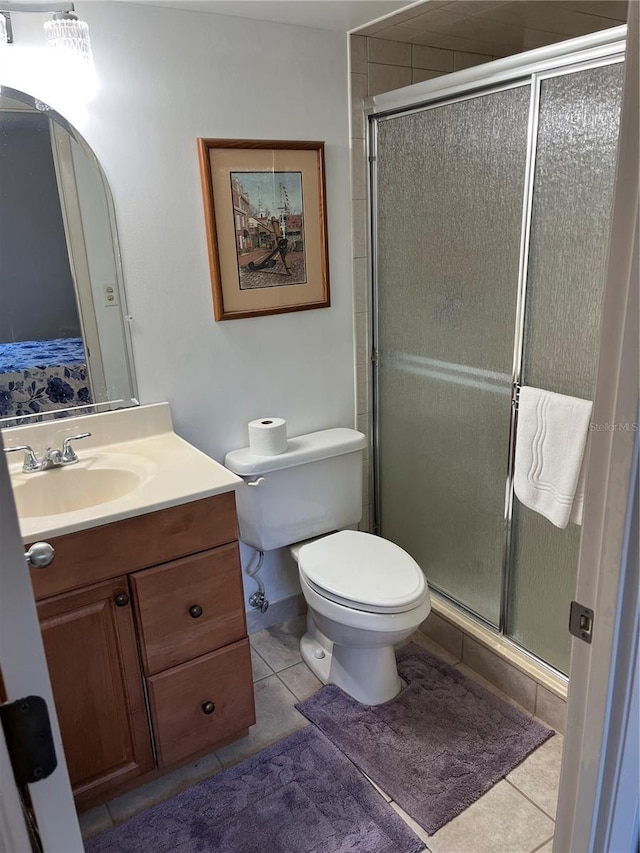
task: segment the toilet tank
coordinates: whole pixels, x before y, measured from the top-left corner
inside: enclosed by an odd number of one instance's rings
[[[295,542],[355,525],[360,521],[362,510],[362,481],[363,451],[366,445],[366,437],[355,429],[335,428],[290,438],[286,452],[273,456],[257,456],[247,448],[229,452],[225,458],[225,466],[244,479],[236,494],[241,541],[263,551],[284,547]]]

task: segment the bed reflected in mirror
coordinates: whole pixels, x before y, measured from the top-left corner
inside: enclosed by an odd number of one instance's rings
[[[0,427],[133,405],[137,402],[112,202],[100,165],[82,138],[61,116],[29,96],[3,87],[0,91]]]

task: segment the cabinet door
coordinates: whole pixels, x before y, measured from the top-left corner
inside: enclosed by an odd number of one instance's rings
[[[68,767],[76,801],[79,805],[116,788],[124,782],[153,768],[153,759],[127,579],[122,577],[74,592],[47,599],[39,603],[38,608],[44,644]]]

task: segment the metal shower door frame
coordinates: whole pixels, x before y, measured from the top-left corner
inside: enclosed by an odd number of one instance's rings
[[[437,591],[468,614],[499,634],[533,659],[556,673],[555,669],[507,636],[511,574],[510,570],[513,518],[515,442],[517,430],[518,398],[523,371],[529,255],[537,147],[541,84],[545,80],[624,61],[626,27],[622,26],[459,72],[369,99],[365,106],[365,118],[368,124],[366,143],[369,168],[369,283],[372,300],[371,323],[372,350],[371,355],[373,415],[372,435],[374,530],[378,531],[381,517],[380,499],[379,368],[379,284],[377,272],[378,240],[377,216],[378,202],[377,167],[379,122],[523,86],[531,87],[522,211],[512,367],[512,388],[508,446],[507,474],[505,486],[502,577],[499,626],[495,625],[442,591]]]

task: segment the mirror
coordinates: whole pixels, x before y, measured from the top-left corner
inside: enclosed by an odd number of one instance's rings
[[[94,154],[78,132],[58,113],[26,94],[4,87],[0,88],[0,427],[137,405],[137,395],[113,204],[105,176]]]

